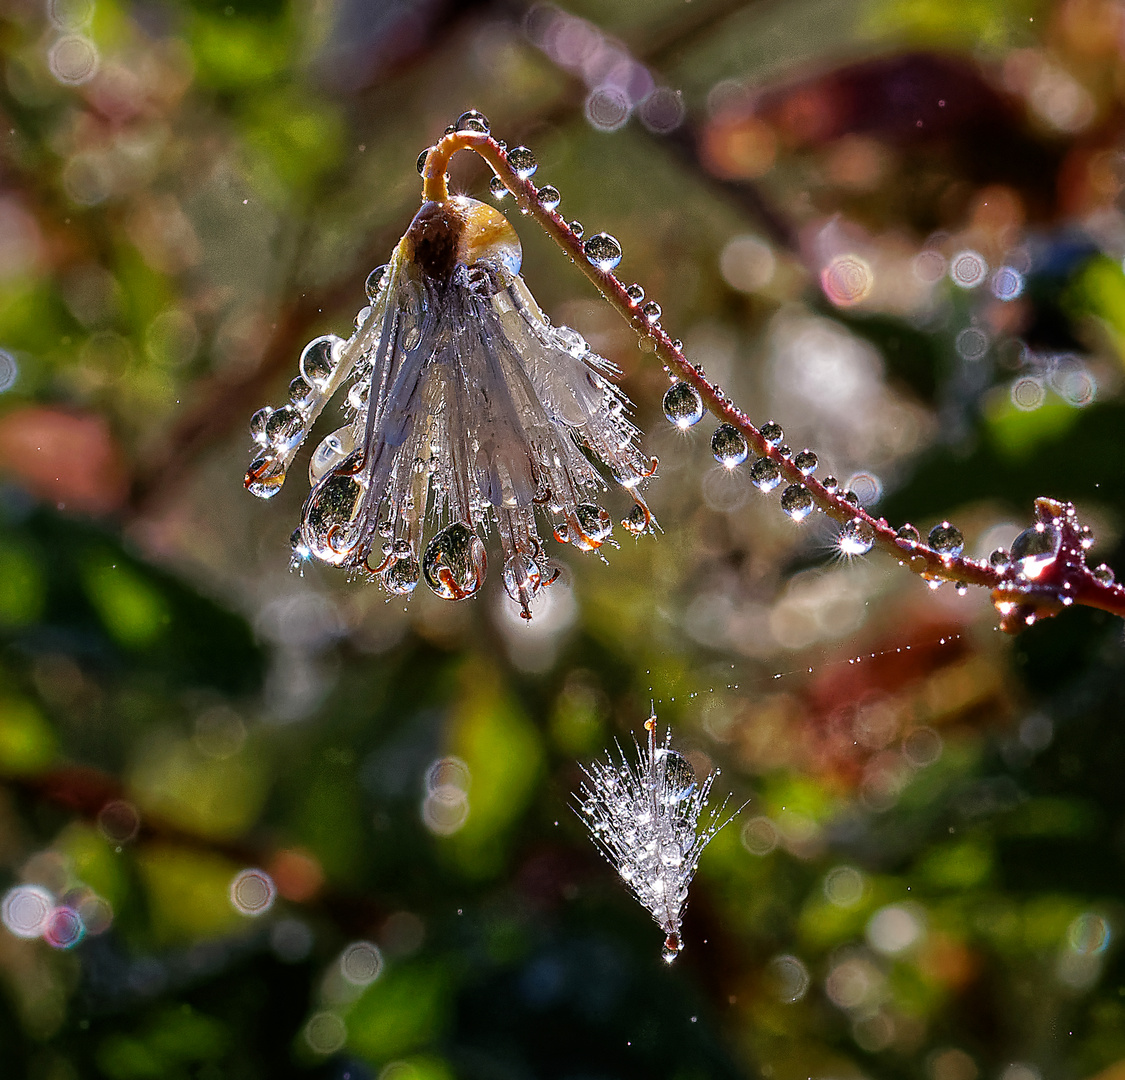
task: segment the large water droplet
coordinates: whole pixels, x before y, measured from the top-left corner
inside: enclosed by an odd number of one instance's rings
[[[780,502],[783,510],[791,519],[798,522],[803,520],[812,510],[814,506],[813,498],[806,487],[802,484],[793,484],[788,486],[782,494]]]
[[[802,474],[807,476],[812,474],[818,468],[818,459],[816,454],[812,451],[808,449],[804,449],[797,454],[793,460],[794,464]]]
[[[417,160],[417,170],[420,175],[423,174],[427,157],[432,147],[428,147],[421,152]]]
[[[629,286],[625,290],[628,297],[632,304],[636,305],[641,303],[644,299],[645,295],[645,291],[639,283],[634,283]]]
[[[868,553],[874,545],[875,531],[872,525],[864,519],[857,517],[846,523],[841,532],[838,543],[840,551],[847,555],[862,555]]]
[[[502,578],[504,587],[510,597],[518,602],[531,599],[537,594],[542,584],[542,571],[537,561],[525,553],[517,551],[507,559],[503,567]]]
[[[608,513],[604,508],[592,503],[584,503],[576,505],[575,514],[579,527],[579,534],[571,539],[582,550],[589,551],[601,546],[612,535],[612,521]]]
[[[835,494],[839,487],[839,480],[833,475],[828,475],[823,478],[822,485],[829,494]]]
[[[335,368],[335,346],[341,340],[335,335],[326,335],[310,341],[301,354],[299,366],[302,376],[319,391],[323,391],[327,386]]]
[[[654,756],[654,763],[657,773],[658,783],[667,799],[672,802],[679,802],[689,797],[696,784],[696,777],[693,767],[687,759],[676,751],[661,747],[656,749]]]
[[[685,430],[699,422],[702,418],[704,410],[701,397],[694,387],[685,382],[676,382],[666,392],[663,399],[663,409],[667,419],[681,430]]]
[[[266,426],[269,418],[273,411],[272,407],[264,406],[255,412],[251,418],[249,426],[250,433],[255,442],[263,445],[267,443]]]
[[[1113,569],[1105,563],[1101,563],[1092,572],[1093,576],[1101,585],[1108,586],[1113,584],[1115,580],[1115,574]]]
[[[545,185],[538,190],[537,196],[541,206],[548,211],[554,211],[559,205],[561,201],[561,194],[553,185]]]
[[[659,303],[651,300],[645,303],[642,307],[642,313],[648,323],[656,323],[662,315],[662,309]]]
[[[595,234],[585,241],[583,248],[588,261],[599,269],[606,272],[613,270],[620,263],[622,256],[622,250],[618,241],[608,233],[602,232]]]
[[[366,280],[365,287],[365,291],[369,299],[374,301],[377,297],[385,275],[387,271],[387,266],[383,265],[373,269]]]
[[[768,493],[778,486],[782,477],[780,466],[774,460],[764,457],[760,457],[750,466],[750,480],[764,493]]]
[[[919,543],[921,539],[919,530],[911,524],[907,523],[900,527],[896,532],[896,536],[901,539],[911,543]]]
[[[578,219],[570,221],[569,226],[570,230],[576,238],[581,239],[584,234],[584,227]]]
[[[1056,560],[1061,544],[1061,532],[1053,525],[1040,522],[1020,533],[1013,542],[1011,548],[1011,557],[1021,574],[1031,580],[1036,580]]]
[[[285,406],[272,412],[266,423],[266,434],[267,442],[275,448],[283,450],[288,448],[301,436],[304,426],[304,418],[299,410],[292,406]]]
[[[435,535],[426,547],[422,562],[422,571],[428,585],[438,596],[452,600],[460,600],[473,595],[479,590],[485,579],[487,568],[486,550],[480,538],[465,524],[454,522]]]
[[[644,506],[636,503],[622,521],[623,527],[635,536],[639,536],[648,530],[651,520],[651,516]]]
[[[783,430],[780,425],[771,420],[764,423],[759,431],[766,442],[774,446],[778,445],[783,440],[784,436]]]
[[[307,409],[313,402],[317,396],[316,390],[301,376],[296,376],[289,384],[289,397],[292,405],[301,410]]]
[[[677,934],[669,934],[666,938],[662,950],[662,958],[666,963],[671,964],[677,957],[683,948],[681,940]]]
[[[247,490],[258,498],[270,499],[279,492],[285,480],[286,471],[282,461],[267,455],[255,459],[251,464],[245,476],[244,483]]]
[[[504,199],[509,193],[504,181],[498,175],[494,175],[489,182],[489,186],[491,194],[498,199]]]
[[[959,529],[947,521],[944,521],[932,529],[928,536],[928,544],[936,552],[946,558],[953,559],[960,557],[964,547],[963,535]]]
[[[410,595],[414,590],[419,580],[420,570],[418,560],[411,554],[394,557],[380,575],[383,586],[391,593],[397,595]]]
[[[1002,572],[1006,571],[1009,567],[1011,563],[1011,554],[1006,548],[996,548],[989,555],[989,564],[992,568]]]
[[[333,565],[340,565],[351,552],[352,544],[348,528],[358,507],[363,488],[354,476],[341,472],[327,477],[310,496],[304,511],[304,537],[311,554],[316,558]]]
[[[491,131],[488,119],[481,113],[474,109],[460,115],[454,125],[456,131],[471,131],[487,134]]]
[[[314,486],[326,474],[341,463],[354,449],[355,441],[354,432],[351,426],[343,426],[324,438],[311,456],[309,468],[310,482]]]
[[[520,179],[525,180],[529,179],[537,170],[538,164],[532,151],[527,146],[518,146],[506,152],[508,163]]]
[[[718,426],[712,436],[711,443],[712,452],[716,460],[726,468],[732,469],[740,465],[747,459],[748,453],[747,441],[740,431],[732,425],[724,423]]]

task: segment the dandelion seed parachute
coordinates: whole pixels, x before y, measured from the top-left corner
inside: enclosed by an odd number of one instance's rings
[[[301,443],[330,397],[349,379],[348,424],[322,441],[310,463],[311,488],[294,541],[294,552],[381,582],[391,594],[410,595],[420,578],[438,595],[455,601],[475,594],[486,579],[487,555],[482,537],[492,526],[500,533],[506,589],[529,619],[531,599],[557,577],[536,526],[536,508],[551,515],[554,537],[588,551],[611,541],[612,522],[596,499],[607,483],[590,459],[604,466],[635,501],[625,526],[634,534],[649,530],[652,520],[638,488],[654,469],[637,447],[639,432],[627,418],[629,402],[611,380],[618,372],[573,330],[549,323],[519,275],[522,255],[519,239],[503,214],[471,198],[449,196],[425,202],[382,273],[369,278],[370,307],[361,311],[351,339],[321,338],[306,347],[292,404],[255,414],[250,431],[261,447],[246,476],[246,487],[266,499],[277,492]]]
[[[639,902],[651,914],[666,936],[661,955],[670,964],[683,948],[680,931],[688,890],[704,848],[733,816],[722,818],[729,799],[705,813],[717,771],[711,772],[700,785],[688,760],[672,749],[670,728],[658,743],[655,716],[646,721],[647,741],[643,749],[634,739],[637,761],[630,763],[618,743],[618,761],[610,754],[582,769],[586,776],[579,792],[577,810],[593,840]]]

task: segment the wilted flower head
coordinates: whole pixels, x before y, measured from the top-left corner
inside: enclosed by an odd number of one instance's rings
[[[501,536],[504,586],[528,618],[531,598],[558,575],[543,547],[535,508],[550,518],[556,539],[590,551],[611,540],[612,522],[597,495],[607,485],[590,459],[602,463],[632,495],[635,507],[622,524],[635,534],[648,530],[651,520],[638,486],[654,469],[635,444],[639,433],[626,417],[629,402],[609,378],[617,372],[571,328],[550,325],[519,275],[522,247],[511,225],[499,211],[472,199],[454,196],[424,203],[388,263],[368,278],[370,305],[359,312],[356,332],[346,341],[330,335],[310,342],[301,356],[299,377],[290,384],[290,405],[257,412],[250,427],[260,449],[246,476],[246,487],[265,499],[278,492],[294,456],[326,402],[349,379],[346,424],[322,440],[310,459],[311,490],[293,541],[295,552],[379,581],[392,594],[409,595],[421,576],[435,593],[453,601],[473,595],[484,582],[487,559],[483,536],[493,526]]]
[[[619,762],[611,754],[583,769],[588,780],[582,784],[578,809],[593,839],[642,906],[650,912],[665,934],[663,958],[670,964],[682,949],[680,928],[689,888],[703,850],[730,818],[720,820],[729,798],[717,808],[711,809],[700,824],[717,771],[711,772],[700,785],[689,760],[670,748],[671,729],[658,746],[656,735],[656,720],[653,716],[644,724],[649,737],[643,750],[634,740],[637,762],[631,763],[617,744]]]

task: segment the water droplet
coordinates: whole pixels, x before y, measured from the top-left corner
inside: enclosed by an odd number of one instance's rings
[[[663,399],[663,409],[667,419],[681,430],[685,430],[699,422],[702,418],[704,410],[702,400],[696,389],[686,382],[676,382],[666,392]]]
[[[682,942],[677,934],[669,934],[666,938],[662,948],[662,958],[666,963],[671,964],[683,949]]]
[[[1094,578],[1101,584],[1107,586],[1112,585],[1115,580],[1115,574],[1113,569],[1103,562],[1095,568],[1092,572]]]
[[[364,324],[371,314],[372,309],[369,305],[363,307],[358,311],[354,321],[354,326],[357,331],[361,330]]]
[[[804,449],[795,456],[794,460],[794,464],[803,475],[807,476],[812,474],[818,467],[818,459],[816,454],[812,451],[808,449]]]
[[[1080,529],[1080,545],[1083,550],[1088,550],[1093,547],[1096,538],[1093,533],[1092,528],[1088,525],[1083,525]]]
[[[365,292],[370,300],[375,301],[387,270],[387,265],[382,265],[372,270],[365,283]]]
[[[783,492],[781,496],[781,506],[784,512],[794,521],[800,522],[812,511],[814,504],[812,497],[807,488],[802,484],[791,484]]]
[[[911,524],[907,523],[900,527],[896,532],[896,536],[900,539],[905,540],[911,543],[919,543],[921,539],[919,530]]]
[[[712,452],[716,460],[726,468],[732,469],[740,465],[747,459],[748,453],[747,441],[740,431],[732,425],[724,423],[718,426],[712,436],[711,443]]]
[[[764,423],[759,431],[767,443],[775,446],[782,442],[784,435],[783,430],[780,425],[771,420]]]
[[[269,418],[273,411],[272,407],[268,406],[264,406],[255,412],[251,418],[249,426],[251,436],[255,442],[263,445],[268,441],[266,433],[266,426]]]
[[[696,784],[696,777],[694,769],[688,760],[678,752],[665,748],[657,748],[654,757],[654,764],[657,771],[658,782],[663,789],[663,793],[672,801],[679,802],[689,797]]]
[[[498,175],[494,175],[489,182],[489,186],[491,194],[498,199],[504,199],[509,193],[504,181]]]
[[[574,220],[569,223],[569,230],[580,240],[584,234],[584,227],[581,222],[577,220]]]
[[[677,338],[672,340],[671,344],[673,349],[678,352],[682,352],[683,346],[682,340]]]
[[[988,561],[992,568],[1002,572],[1007,570],[1011,563],[1011,554],[1006,548],[996,548],[990,553]]]
[[[453,128],[458,131],[471,131],[487,134],[491,131],[488,119],[476,109],[467,111],[459,116]]]
[[[317,447],[310,459],[309,470],[310,482],[313,486],[326,474],[341,463],[354,450],[355,438],[353,428],[349,425],[340,428],[325,437]]]
[[[954,559],[960,557],[964,546],[964,542],[962,534],[958,528],[947,521],[944,521],[931,530],[928,537],[928,544],[932,549],[945,558]]]
[[[534,174],[539,166],[532,151],[525,146],[518,146],[506,152],[508,163],[520,179],[527,180]]]
[[[299,409],[303,410],[308,408],[316,398],[316,391],[302,376],[298,376],[290,382],[288,390],[291,403]]]
[[[845,490],[841,496],[844,500],[853,506],[859,507],[860,503],[859,496],[853,491],[849,490]]]
[[[773,459],[761,457],[754,462],[750,469],[750,479],[764,493],[768,493],[778,486],[781,481],[781,472],[780,467]]]
[[[432,147],[428,147],[421,152],[417,160],[417,170],[419,175],[423,174],[427,157]]]
[[[968,585],[962,582],[958,582],[955,586],[955,592],[960,596],[966,595],[968,591]]]
[[[831,474],[823,478],[822,485],[828,493],[833,494],[838,490],[839,482],[837,478]]]
[[[625,290],[628,297],[632,304],[636,305],[641,303],[644,299],[645,295],[645,291],[639,283],[634,283],[629,286]]]
[[[1034,526],[1023,531],[1014,540],[1011,547],[1011,557],[1021,574],[1031,580],[1036,580],[1056,560],[1061,544],[1061,532],[1053,525],[1040,522]]]
[[[622,250],[618,241],[608,233],[602,232],[595,234],[585,241],[583,247],[588,261],[599,269],[606,272],[613,270],[620,263],[622,256]]]
[[[291,406],[284,406],[271,413],[266,423],[266,437],[269,444],[278,449],[288,449],[301,435],[304,428],[304,418],[299,410]]]
[[[659,303],[650,300],[644,304],[641,310],[645,318],[650,324],[658,321],[662,313],[662,309]]]
[[[411,554],[395,557],[380,575],[383,586],[389,592],[396,595],[410,595],[414,590],[419,580],[420,570],[418,560]]]
[[[636,536],[643,534],[648,528],[652,517],[643,505],[635,504],[622,522],[623,527],[628,531]]]
[[[325,335],[308,343],[301,354],[299,365],[302,376],[313,386],[322,392],[327,387],[335,367],[335,346],[341,340],[335,335]]]
[[[244,485],[249,492],[259,498],[269,499],[279,492],[284,482],[286,473],[285,467],[281,460],[270,456],[262,456],[252,462],[245,476]]]
[[[333,565],[340,565],[351,552],[348,534],[348,528],[358,507],[363,488],[355,477],[344,472],[338,471],[327,476],[311,494],[304,511],[303,533],[311,555],[320,560]]]
[[[553,211],[557,208],[561,201],[561,194],[553,185],[545,185],[538,190],[537,195],[541,206],[548,211]]]
[[[776,447],[778,453],[780,457],[788,459],[792,453],[791,448],[788,444],[782,443]]]
[[[573,538],[573,542],[582,550],[592,550],[600,546],[612,534],[612,521],[606,509],[592,503],[583,503],[576,506],[575,513],[579,527],[579,535]]]
[[[857,517],[848,522],[841,532],[838,543],[840,550],[846,555],[862,555],[868,553],[874,545],[875,531],[872,525],[864,519]]]
[[[507,559],[503,567],[502,578],[505,589],[510,597],[518,602],[530,599],[536,595],[542,585],[543,579],[541,569],[537,561],[525,553],[517,551]]]
[[[452,600],[460,600],[475,594],[484,582],[487,568],[486,550],[480,538],[465,524],[454,522],[435,535],[426,547],[422,562],[422,571],[428,585],[438,596]]]

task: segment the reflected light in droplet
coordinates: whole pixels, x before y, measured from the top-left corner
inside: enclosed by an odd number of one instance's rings
[[[1027,376],[1015,380],[1011,386],[1010,395],[1012,403],[1016,408],[1025,411],[1031,411],[1040,407],[1045,400],[1046,392],[1041,382],[1037,379]]]
[[[873,473],[868,471],[861,471],[851,475],[846,482],[845,489],[853,492],[859,499],[861,506],[868,507],[873,506],[878,503],[883,493],[883,485],[881,479]]]
[[[927,284],[933,284],[940,280],[946,274],[947,261],[940,251],[932,248],[927,248],[918,253],[914,258],[912,266],[915,276],[921,281]]]
[[[77,86],[88,82],[97,72],[99,64],[99,55],[96,47],[90,39],[82,35],[68,34],[57,39],[48,51],[48,62],[51,72],[58,81],[66,85]]]
[[[104,837],[112,844],[121,845],[135,838],[139,830],[141,821],[139,812],[133,804],[124,800],[112,800],[103,806],[97,817],[97,824]]]
[[[902,741],[902,754],[909,764],[917,769],[927,767],[939,761],[943,751],[943,740],[937,731],[930,727],[919,727],[907,734]]]
[[[845,307],[860,303],[869,296],[874,284],[874,274],[869,263],[857,254],[848,253],[835,256],[821,272],[821,284],[827,298],[837,306]]]
[[[427,791],[431,793],[443,787],[449,786],[464,792],[468,792],[471,782],[471,773],[467,764],[460,758],[450,755],[435,760],[427,770],[425,780]]]
[[[768,964],[768,975],[774,992],[777,998],[784,1003],[791,1004],[801,1000],[806,994],[810,984],[810,978],[806,967],[800,959],[789,954],[775,957]]]
[[[344,1045],[347,1035],[345,1023],[340,1016],[333,1012],[321,1011],[310,1017],[304,1031],[306,1042],[315,1053],[326,1055],[334,1053]]]
[[[75,909],[65,905],[59,905],[53,909],[42,926],[42,938],[53,947],[64,950],[72,948],[80,942],[85,935],[85,926],[81,917]]]
[[[775,823],[767,816],[758,816],[749,819],[744,824],[741,831],[741,838],[743,846],[752,854],[758,856],[766,856],[776,849],[780,841],[780,835]]]
[[[339,960],[341,975],[351,984],[357,986],[367,986],[378,978],[383,968],[383,957],[377,946],[368,941],[359,941],[348,945],[343,951]]]
[[[882,976],[869,960],[861,956],[852,956],[841,961],[833,966],[825,980],[825,989],[830,1000],[840,1008],[848,1010],[858,1008],[870,1000],[882,983]]]
[[[826,899],[835,906],[846,909],[856,906],[862,900],[866,890],[865,878],[861,872],[851,866],[839,866],[829,871],[824,880],[823,889]]]
[[[54,907],[54,898],[49,891],[39,886],[31,885],[19,885],[7,891],[0,902],[0,918],[7,929],[15,936],[28,939],[39,937],[43,932],[46,922]]]
[[[964,360],[972,362],[980,360],[988,351],[989,341],[987,334],[978,327],[972,326],[965,328],[958,333],[955,342],[957,352]]]
[[[665,134],[677,128],[683,122],[686,111],[683,101],[682,94],[667,87],[659,87],[651,92],[641,103],[638,112],[642,124],[649,130],[658,134]]]
[[[272,878],[262,869],[247,869],[238,873],[231,882],[229,893],[231,903],[240,914],[252,917],[256,917],[268,911],[272,906],[276,897],[276,888]]]
[[[1006,302],[1016,299],[1022,294],[1024,286],[1023,276],[1015,268],[1008,266],[1001,266],[996,272],[992,280],[991,287],[993,295],[998,299]]]
[[[586,117],[591,125],[601,131],[610,132],[617,130],[625,124],[629,117],[631,109],[631,104],[626,93],[618,87],[610,86],[601,86],[592,91],[586,99],[584,109]]]
[[[423,801],[421,814],[424,825],[434,834],[440,836],[448,836],[459,831],[463,827],[469,816],[469,801],[465,792],[452,786],[443,786],[429,793]]]
[[[965,289],[972,289],[981,284],[987,274],[988,268],[983,256],[972,250],[964,250],[955,255],[949,264],[949,275],[954,284]]]
[[[1111,940],[1111,932],[1110,925],[1104,917],[1094,912],[1085,912],[1072,921],[1066,932],[1067,947],[1074,953],[1081,956],[1093,956],[1104,952]]]
[[[916,943],[922,936],[924,928],[920,919],[914,912],[904,905],[887,905],[873,914],[866,927],[866,936],[869,943],[876,950],[887,955],[894,955],[904,951]]]

